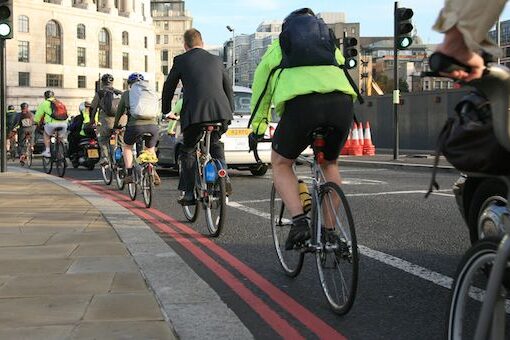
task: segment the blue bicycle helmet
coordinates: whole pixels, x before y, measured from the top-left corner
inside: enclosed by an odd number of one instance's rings
[[[129,75],[128,80],[127,79],[128,84],[132,84],[138,81],[142,81],[144,80],[144,76],[142,74],[138,73],[131,73],[133,74]]]

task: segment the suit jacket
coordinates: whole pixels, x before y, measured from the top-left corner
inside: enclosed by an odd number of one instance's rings
[[[182,109],[180,117],[181,127],[183,131],[190,125],[206,122],[225,121],[230,121],[233,117],[233,92],[232,85],[220,58],[213,55],[201,48],[194,48],[174,58],[173,65],[163,87],[162,98],[162,113],[165,114],[171,112],[171,102],[176,88],[180,79],[184,88],[183,103]]]

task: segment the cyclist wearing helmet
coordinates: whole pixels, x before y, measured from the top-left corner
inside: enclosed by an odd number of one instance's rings
[[[113,85],[114,77],[110,74],[105,74],[101,77],[100,88],[96,93],[91,103],[90,114],[95,117],[97,112],[99,113],[98,141],[101,148],[101,158],[100,165],[106,165],[108,162],[108,147],[110,131],[114,128],[115,112],[106,112],[105,105],[106,107],[105,100],[110,100],[109,107],[113,107],[111,101],[113,97],[121,94],[123,92],[114,88]],[[119,137],[119,143],[123,145],[123,132],[120,132]],[[122,126],[126,124],[125,118],[121,120]]]
[[[20,120],[18,132],[18,140],[19,142],[18,149],[20,156],[20,162],[22,162],[21,155],[21,151],[24,139],[26,134],[29,134],[32,146],[33,146],[35,138],[34,133],[35,133],[34,118],[34,114],[29,109],[28,103],[23,103],[20,105],[21,111],[20,116]]]
[[[15,130],[19,123],[19,115],[16,111],[14,105],[9,105],[7,110],[6,113],[6,126],[8,133],[8,135],[6,147],[7,152],[9,152],[11,147],[10,143],[11,139],[14,138],[14,141],[17,142],[17,135]],[[14,144],[12,147],[15,147]]]
[[[133,182],[133,146],[141,136],[147,134],[151,137],[144,137],[145,143],[145,148],[139,158],[149,162],[157,163],[157,158],[155,152],[155,147],[157,143],[159,130],[158,125],[157,118],[151,119],[137,119],[130,114],[130,104],[134,105],[133,101],[130,101],[130,90],[135,83],[143,83],[145,86],[144,76],[139,73],[132,73],[128,78],[128,85],[129,89],[122,94],[117,110],[114,123],[115,130],[122,127],[118,125],[121,119],[126,114],[128,118],[124,135],[123,156],[127,173],[124,179],[124,183],[128,184]],[[154,185],[160,185],[160,179],[158,175],[154,170]],[[154,113],[155,118],[158,113]]]
[[[94,118],[90,113],[91,102],[86,101],[79,104],[79,115],[73,117],[71,124],[69,126],[69,150],[68,152],[70,156],[75,153],[79,142],[81,138],[86,137],[91,137],[90,127],[98,123],[98,111]]]
[[[44,126],[44,140],[45,150],[42,154],[43,157],[51,157],[50,152],[50,138],[54,133],[56,128],[64,128],[58,132],[59,137],[65,140],[67,132],[67,120],[57,120],[51,117],[53,113],[52,106],[52,102],[55,101],[55,96],[53,91],[48,90],[44,92],[44,96],[45,100],[39,105],[36,111],[34,119],[35,123],[38,124],[43,121],[45,125]]]

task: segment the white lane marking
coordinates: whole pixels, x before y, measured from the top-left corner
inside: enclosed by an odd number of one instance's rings
[[[346,194],[346,197],[355,197],[376,196],[389,195],[412,194],[424,194],[428,191],[424,190],[411,190],[409,191],[400,191],[386,192],[364,193]],[[237,201],[235,202],[241,204],[254,203],[258,203],[269,202],[271,199],[258,199],[256,200],[249,200]],[[443,191],[446,192],[451,192],[451,189],[443,189],[438,192],[434,192],[433,194],[441,196],[454,197],[454,194],[439,193]]]
[[[408,273],[450,290],[453,282],[452,278],[437,272],[428,269],[396,257],[367,247],[362,245],[358,245],[361,254]],[[266,219],[270,219],[270,214],[258,210],[253,208],[244,206],[238,202],[229,202],[228,205],[234,208],[262,217]]]
[[[97,180],[80,180],[81,182],[90,183],[102,183],[105,181],[98,179],[100,180],[95,179]]]

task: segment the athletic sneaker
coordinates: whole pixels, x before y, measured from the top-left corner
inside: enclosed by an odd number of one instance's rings
[[[302,218],[295,222],[292,225],[287,239],[285,243],[285,250],[292,250],[296,244],[302,243],[311,238],[310,228],[309,225],[308,218]]]

